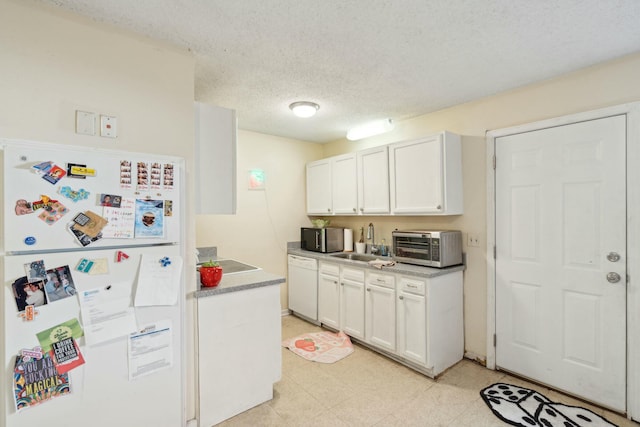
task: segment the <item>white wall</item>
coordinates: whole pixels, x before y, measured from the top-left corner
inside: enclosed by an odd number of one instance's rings
[[[64,144],[173,155],[185,158],[188,172],[193,169],[194,160],[193,147],[194,133],[193,114],[194,60],[190,53],[48,7],[30,0],[0,0],[0,137],[25,139]],[[75,113],[76,109],[117,116],[119,125],[118,139],[75,135]],[[193,358],[193,301],[187,301],[187,363]],[[193,363],[188,363],[187,416],[194,417],[194,404]],[[193,177],[187,174],[186,217],[193,217]],[[191,248],[187,254],[195,254],[195,223],[187,220],[186,248]],[[187,274],[187,296],[195,289],[195,274]],[[195,271],[195,256],[185,261],[186,271]]]
[[[197,247],[217,246],[219,257],[235,259],[258,266],[269,272],[286,277],[287,266],[286,254],[287,242],[300,241],[300,226],[311,226],[305,211],[305,164],[322,156],[322,146],[318,144],[288,139],[247,131],[239,131],[237,146],[237,215],[197,215],[196,220],[197,233],[196,238]],[[248,190],[248,174],[250,169],[263,169],[266,177],[265,191]],[[281,285],[281,303],[283,310],[288,308],[286,286]]]

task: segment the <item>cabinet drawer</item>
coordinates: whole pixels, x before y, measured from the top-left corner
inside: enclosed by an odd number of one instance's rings
[[[416,279],[410,279],[404,277],[400,279],[400,283],[399,290],[410,293],[420,295],[425,295],[426,284],[425,281]]]
[[[360,269],[356,269],[347,267],[343,267],[342,269],[342,273],[341,278],[350,280],[362,283],[364,282],[364,270]]]
[[[321,274],[331,275],[334,276],[338,276],[339,274],[339,265],[337,264],[330,264],[322,262],[320,262],[319,266],[319,270]]]
[[[369,273],[368,271],[367,278],[367,283],[369,284],[381,286],[389,288],[395,288],[395,278],[393,275],[376,273]]]

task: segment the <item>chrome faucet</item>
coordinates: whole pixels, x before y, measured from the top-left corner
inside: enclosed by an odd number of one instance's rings
[[[370,252],[371,254],[375,254],[378,252],[378,248],[375,243],[375,235],[374,226],[371,222],[368,226],[367,235],[367,239],[371,239]]]

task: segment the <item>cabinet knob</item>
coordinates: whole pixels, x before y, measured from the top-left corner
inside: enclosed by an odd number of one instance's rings
[[[361,207],[360,210],[360,212],[363,212],[364,210],[365,209]]]
[[[369,288],[367,288],[366,291],[369,292],[372,290]]]
[[[441,205],[437,205],[436,209],[439,210],[443,209],[442,208]]]
[[[330,213],[331,212],[331,208],[327,208],[327,212]]]
[[[399,297],[400,300],[403,300],[404,298],[401,294]]]
[[[353,208],[353,211],[354,213],[357,212],[356,208]]]

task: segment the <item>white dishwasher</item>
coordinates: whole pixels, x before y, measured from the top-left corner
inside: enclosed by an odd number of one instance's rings
[[[289,254],[288,257],[288,295],[289,309],[295,313],[309,319],[317,322],[318,317],[317,312],[318,292],[317,275],[318,264],[316,259]]]

